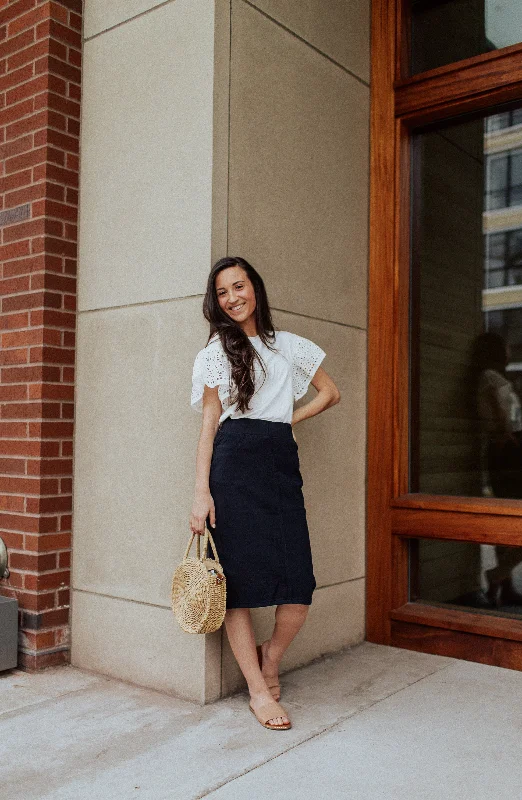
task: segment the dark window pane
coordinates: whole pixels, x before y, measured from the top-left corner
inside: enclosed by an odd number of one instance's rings
[[[508,204],[508,199],[505,190],[499,191],[488,191],[486,201],[487,199],[486,206],[488,210],[492,210],[506,207]]]
[[[493,156],[489,162],[488,177],[488,190],[493,191],[502,190],[506,188],[508,181],[508,160],[507,156]]]
[[[488,132],[491,132],[509,127],[510,127],[511,123],[510,112],[503,112],[503,113],[495,115],[487,120],[487,128]]]
[[[499,545],[495,546],[449,540],[425,539],[411,539],[409,543],[410,561],[410,602],[420,602],[508,617],[519,618],[522,614],[522,547]]]
[[[511,180],[512,184],[517,185],[522,185],[522,152],[518,151],[513,151],[511,155]]]
[[[410,491],[467,496],[493,496],[522,500],[522,126],[505,137],[503,128],[489,125],[487,120],[474,118],[435,125],[413,133],[413,162],[411,297]],[[513,111],[491,114],[495,122],[515,119]]]
[[[522,185],[517,185],[512,187],[509,197],[509,205],[513,206],[514,205],[522,205]]]
[[[412,0],[411,23],[412,56],[410,71],[414,74],[518,43],[522,41],[522,4],[514,1],[498,3],[493,0]]]

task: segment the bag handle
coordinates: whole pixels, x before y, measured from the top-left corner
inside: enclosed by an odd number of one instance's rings
[[[197,537],[196,544],[196,554],[198,561],[207,558],[207,552],[208,542],[210,541],[211,546],[215,560],[219,561],[217,552],[213,538],[206,524],[205,525],[205,532],[203,540],[203,553],[200,552],[200,543],[201,535],[193,532],[192,534],[185,552],[184,559],[188,557],[194,538]]]
[[[210,543],[214,558],[217,562],[219,560],[217,552],[214,541],[209,529],[205,524],[205,531],[203,543],[203,552],[202,559],[207,558],[207,551],[208,543],[210,540]]]

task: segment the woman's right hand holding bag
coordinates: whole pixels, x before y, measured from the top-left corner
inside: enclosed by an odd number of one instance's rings
[[[196,493],[195,495],[190,518],[190,529],[194,534],[203,535],[205,530],[205,523],[208,516],[210,516],[210,524],[215,529],[215,505],[210,491],[203,493]]]

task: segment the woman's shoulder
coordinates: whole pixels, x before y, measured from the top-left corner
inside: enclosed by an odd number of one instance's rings
[[[509,379],[496,370],[488,367],[481,372],[479,384],[485,388],[493,386],[491,387],[497,388],[509,384]]]
[[[205,346],[199,349],[195,356],[195,365],[201,365],[216,361],[216,360],[220,362],[224,360],[225,353],[222,347],[221,340],[217,334],[210,339]]]
[[[285,330],[275,330],[275,339],[278,344],[283,345],[291,345],[293,341],[296,337],[296,335],[289,331]]]
[[[204,352],[206,353],[211,352],[222,351],[222,345],[221,340],[218,334],[216,332],[211,338],[203,348],[200,352]]]

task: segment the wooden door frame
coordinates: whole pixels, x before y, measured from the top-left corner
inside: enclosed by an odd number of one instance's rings
[[[366,639],[370,641],[513,668],[522,670],[522,620],[408,601],[408,539],[433,538],[470,542],[522,546],[522,501],[408,493],[409,409],[410,135],[412,128],[465,113],[484,111],[499,104],[522,99],[522,43],[410,77],[403,77],[409,59],[408,0],[372,0],[371,56],[369,303],[368,318],[368,427]]]

